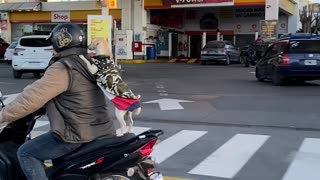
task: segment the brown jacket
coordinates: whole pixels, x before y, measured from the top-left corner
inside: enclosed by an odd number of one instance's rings
[[[66,68],[61,62],[56,62],[48,68],[42,78],[36,81],[30,85],[26,87],[20,95],[13,101],[7,105],[2,109],[2,113],[0,113],[0,122],[6,122],[10,123],[11,122],[19,119],[39,109],[44,106],[47,102],[66,91],[68,88],[69,80],[69,76]]]
[[[33,112],[46,105],[47,113],[50,123],[52,132],[60,136],[65,142],[77,143],[89,142],[100,136],[111,137],[115,136],[115,131],[112,120],[109,119],[106,105],[103,93],[96,84],[93,77],[87,76],[90,74],[84,64],[78,60],[79,57],[76,52],[81,51],[75,49],[74,51],[66,51],[65,56],[60,60],[49,67],[41,79],[26,87],[22,93],[12,102],[5,107],[0,114],[0,122],[11,122],[21,118]]]

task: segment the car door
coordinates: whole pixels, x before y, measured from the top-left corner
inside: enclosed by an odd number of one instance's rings
[[[267,62],[266,73],[266,75],[271,77],[272,71],[275,66],[277,66],[279,59],[280,49],[281,45],[278,41],[277,43],[273,44],[271,48]]]
[[[272,50],[274,47],[272,44],[266,51],[265,53],[257,63],[257,67],[262,75],[265,77],[269,76],[268,75],[267,69],[270,58],[272,55]]]

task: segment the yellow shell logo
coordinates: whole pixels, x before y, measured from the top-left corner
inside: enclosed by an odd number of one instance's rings
[[[56,43],[59,48],[62,48],[68,46],[72,41],[72,35],[68,32],[67,28],[63,28],[61,29],[57,32],[55,36],[56,36],[56,41],[57,41]]]

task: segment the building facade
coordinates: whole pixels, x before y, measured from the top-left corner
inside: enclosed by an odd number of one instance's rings
[[[199,57],[201,49],[205,43],[210,40],[222,39],[231,41],[238,47],[244,46],[253,42],[260,31],[260,24],[262,20],[277,20],[277,34],[279,35],[291,32],[296,32],[298,28],[298,2],[294,0],[144,0],[144,8],[147,15],[146,30],[148,42],[154,40],[156,47],[158,56],[171,57],[178,57],[182,56],[195,58]]]

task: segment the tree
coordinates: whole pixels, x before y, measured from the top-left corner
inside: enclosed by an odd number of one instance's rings
[[[300,20],[302,27],[299,31],[299,32],[310,33],[317,33],[320,28],[320,17],[319,8],[319,4],[312,4],[310,5],[304,6],[299,12]]]

